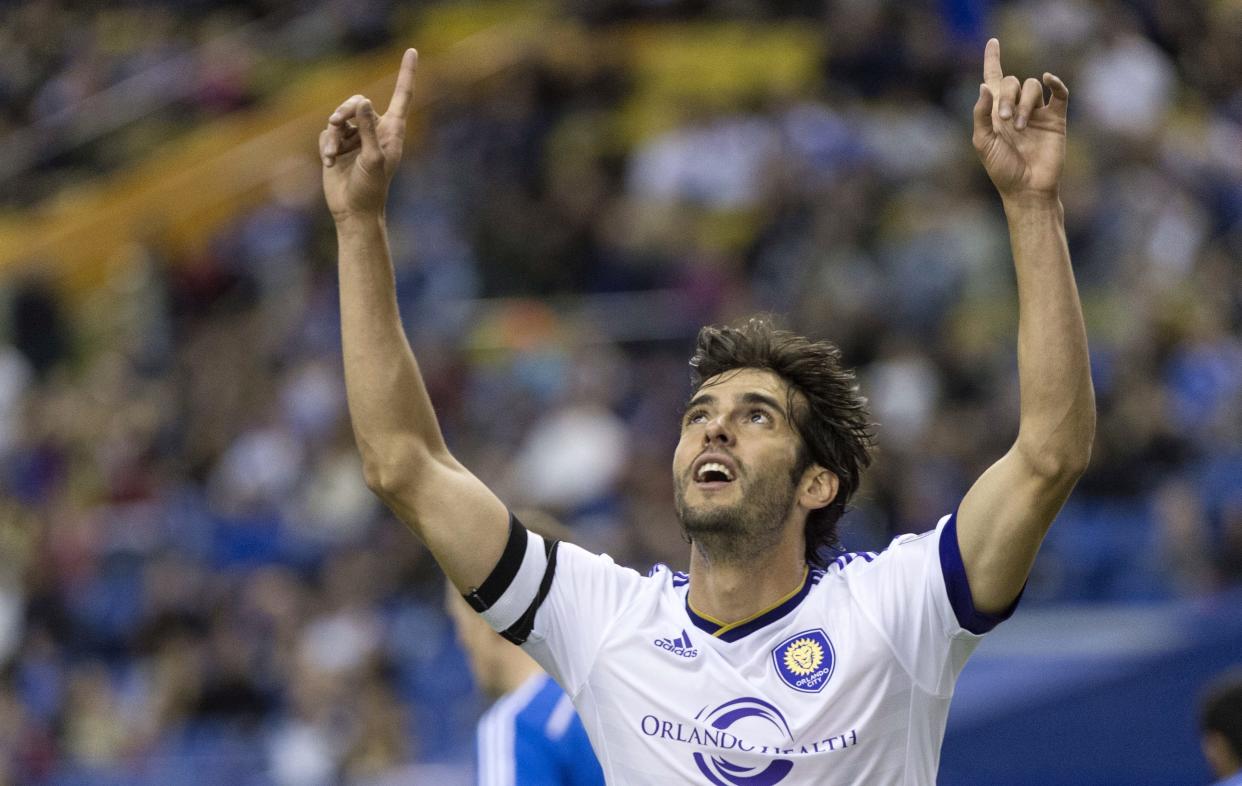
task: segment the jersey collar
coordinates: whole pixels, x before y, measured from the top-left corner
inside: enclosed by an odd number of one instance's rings
[[[727,642],[736,641],[784,617],[797,607],[809,591],[812,585],[810,569],[804,566],[804,574],[798,586],[788,594],[778,600],[771,606],[749,617],[731,623],[727,623],[696,611],[689,602],[689,589],[687,590],[685,605],[688,616],[695,626],[715,637]]]

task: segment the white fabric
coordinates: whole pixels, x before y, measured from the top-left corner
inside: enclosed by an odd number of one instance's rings
[[[954,680],[981,637],[959,627],[944,585],[937,547],[947,516],[932,533],[898,538],[881,555],[844,559],[807,578],[814,584],[794,609],[734,642],[718,639],[693,624],[685,606],[688,587],[683,578],[661,567],[649,578],[566,543],[559,547],[555,578],[525,648],[570,694],[595,748],[609,784],[737,782],[728,773],[768,785],[933,784]],[[826,637],[832,670],[819,692],[800,692],[781,678],[774,651],[790,654],[793,644],[814,637],[817,630]],[[682,635],[687,632],[694,656],[679,655],[657,645],[658,640]]]
[[[575,716],[575,712],[572,702],[567,695],[562,694],[548,718],[544,728],[545,735],[552,740],[559,740],[566,732]]]
[[[482,617],[497,631],[504,631],[515,623],[527,609],[537,594],[547,566],[547,559],[544,549],[543,539],[537,534],[527,531],[527,545],[522,562],[516,575],[497,601],[488,609],[482,613]]]

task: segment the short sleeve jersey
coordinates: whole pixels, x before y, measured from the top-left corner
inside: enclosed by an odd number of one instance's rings
[[[481,786],[602,786],[603,776],[584,729],[567,695],[547,674],[537,674],[497,701],[480,719],[478,733],[477,783]]]
[[[898,536],[884,552],[843,554],[825,569],[809,569],[794,591],[754,617],[727,625],[695,612],[689,603],[689,577],[658,565],[647,577],[571,545],[545,542],[512,519],[508,546],[491,577],[467,598],[501,634],[520,644],[564,687],[578,710],[609,784],[713,784],[717,786],[933,784],[950,701],[961,668],[984,634],[1013,611],[993,616],[975,611],[957,541],[955,517],[950,514],[927,533]]]

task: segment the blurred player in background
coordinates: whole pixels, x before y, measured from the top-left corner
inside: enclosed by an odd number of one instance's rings
[[[477,739],[477,783],[481,786],[598,786],[605,780],[586,733],[568,696],[529,655],[497,634],[467,603],[450,583],[446,589],[446,609],[469,660],[469,665],[478,687],[495,702],[479,721]],[[566,541],[570,533],[549,515],[524,511],[522,518],[529,528],[543,537]]]
[[[689,575],[658,567],[646,578],[601,556],[531,533],[447,448],[398,314],[385,218],[388,183],[400,159],[418,55],[407,50],[388,111],[381,117],[363,95],[349,98],[331,115],[320,139],[325,194],[337,227],[345,371],[350,412],[368,483],[428,546],[454,585],[493,628],[528,651],[574,699],[609,783],[704,782],[725,786],[792,784],[923,784],[935,781],[950,699],[960,671],[984,634],[1013,612],[1044,534],[1089,461],[1096,419],[1084,324],[1067,248],[1059,186],[1065,156],[1067,88],[1054,74],[1023,81],[1002,71],[999,41],[991,39],[984,52],[983,78],[973,113],[975,149],[1001,197],[1009,225],[1019,300],[1018,371],[1021,393],[1018,433],[1011,449],[975,481],[958,506],[922,535],[902,535],[884,552],[827,557],[841,515],[870,459],[871,435],[864,402],[836,348],[752,321],[743,328],[703,328],[691,363],[696,386],[673,458],[676,510],[691,547]]]
[[[1207,688],[1201,705],[1200,724],[1202,749],[1217,780],[1216,786],[1242,786],[1242,669],[1236,669],[1213,681]]]

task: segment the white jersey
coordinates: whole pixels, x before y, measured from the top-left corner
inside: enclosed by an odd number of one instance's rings
[[[647,577],[571,545],[549,543],[512,521],[509,544],[493,575],[468,599],[501,634],[521,644],[570,694],[589,735],[609,784],[712,784],[719,786],[934,784],[949,705],[958,674],[984,633],[1008,615],[986,616],[974,610],[957,542],[954,516],[945,516],[932,532],[898,537],[883,553],[844,554],[824,570],[811,568],[795,591],[753,618],[726,625],[694,611],[688,601],[689,577],[658,565]]]

